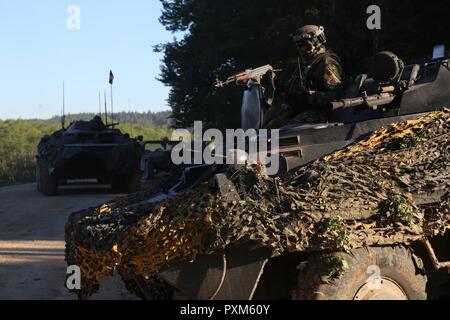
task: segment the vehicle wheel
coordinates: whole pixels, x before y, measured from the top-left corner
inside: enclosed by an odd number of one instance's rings
[[[98,184],[108,184],[109,182],[108,178],[104,177],[99,177],[101,178],[97,178]]]
[[[293,298],[306,300],[427,300],[427,293],[426,289],[427,279],[423,270],[421,260],[408,249],[402,246],[394,247],[374,247],[355,249],[349,254],[339,252],[327,255],[318,255],[310,258],[306,266],[299,274],[297,288]],[[338,277],[330,277],[330,269],[335,261],[341,261],[345,271]]]
[[[153,165],[150,161],[146,167],[146,180],[150,180],[154,178],[155,174],[155,170],[154,163]]]
[[[122,192],[124,189],[123,185],[124,185],[123,179],[119,178],[116,178],[111,181],[111,189],[115,192]]]
[[[50,175],[47,167],[40,165],[39,168],[39,174],[40,188],[43,193],[48,196],[55,196],[57,193],[57,181],[56,177]]]
[[[35,170],[36,181],[37,191],[40,192],[42,191],[40,175],[40,168],[38,164],[37,163]]]
[[[124,279],[125,285],[128,290],[143,300],[173,300],[176,290],[168,284],[155,275],[153,275],[146,279],[142,278],[144,277],[137,276],[133,279]]]
[[[111,184],[112,189],[116,192],[122,192],[131,193],[139,191],[141,188],[141,173],[139,172],[137,173],[131,174],[128,176],[123,177],[119,178],[113,180]]]
[[[132,174],[125,179],[125,183],[126,191],[130,193],[136,192],[140,190],[141,190],[141,172]]]

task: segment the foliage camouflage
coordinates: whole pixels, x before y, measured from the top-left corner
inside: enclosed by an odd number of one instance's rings
[[[160,268],[180,260],[194,261],[198,254],[210,254],[238,241],[253,240],[271,248],[273,256],[288,252],[346,251],[363,246],[409,244],[424,237],[442,234],[450,227],[449,203],[450,166],[450,112],[447,110],[384,128],[342,150],[302,167],[286,178],[271,178],[263,174],[258,166],[242,167],[230,167],[228,177],[235,185],[240,197],[240,201],[229,201],[213,190],[207,182],[194,189],[185,191],[172,199],[153,204],[146,202],[153,192],[140,193],[93,208],[72,214],[66,226],[66,263],[80,265],[83,277],[83,295],[88,295],[96,290],[102,277],[118,271],[125,280],[139,276],[147,279],[155,275]],[[423,204],[414,200],[417,196],[430,193],[439,195],[434,204]],[[423,143],[401,148],[398,142],[419,135],[424,137]],[[334,273],[338,276],[344,267],[338,265]]]

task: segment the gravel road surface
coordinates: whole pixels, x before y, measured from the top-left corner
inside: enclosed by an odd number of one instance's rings
[[[0,299],[30,299],[35,300],[76,299],[76,295],[69,292],[64,286],[67,265],[64,259],[64,229],[65,223],[70,213],[76,211],[105,202],[119,195],[110,193],[108,186],[75,186],[63,187],[58,196],[54,197],[47,197],[37,192],[35,184],[26,184],[0,188]],[[104,282],[98,294],[91,298],[95,299],[135,299],[128,292],[117,278],[111,278]]]

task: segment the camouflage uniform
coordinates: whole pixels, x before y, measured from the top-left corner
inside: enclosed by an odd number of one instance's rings
[[[299,74],[300,63],[291,77],[287,82],[287,87],[281,89],[283,102],[280,107],[275,105],[269,109],[265,116],[264,127],[270,129],[275,128],[279,128],[289,123],[311,123],[326,122],[330,115],[330,111],[327,106],[330,101],[338,99],[342,92],[343,82],[343,70],[341,66],[340,60],[337,55],[330,51],[326,51],[324,47],[312,57],[310,64],[303,64],[302,72],[303,86]]]

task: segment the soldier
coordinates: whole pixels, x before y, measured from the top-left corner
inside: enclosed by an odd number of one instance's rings
[[[294,73],[288,82],[283,103],[278,107],[271,107],[265,117],[264,127],[269,129],[274,128],[278,128],[289,123],[309,123],[326,122],[331,113],[328,107],[329,101],[337,99],[341,95],[343,83],[343,72],[340,61],[337,55],[325,48],[326,39],[323,26],[308,25],[299,28],[293,36],[293,40],[297,46],[298,54],[298,64]]]

